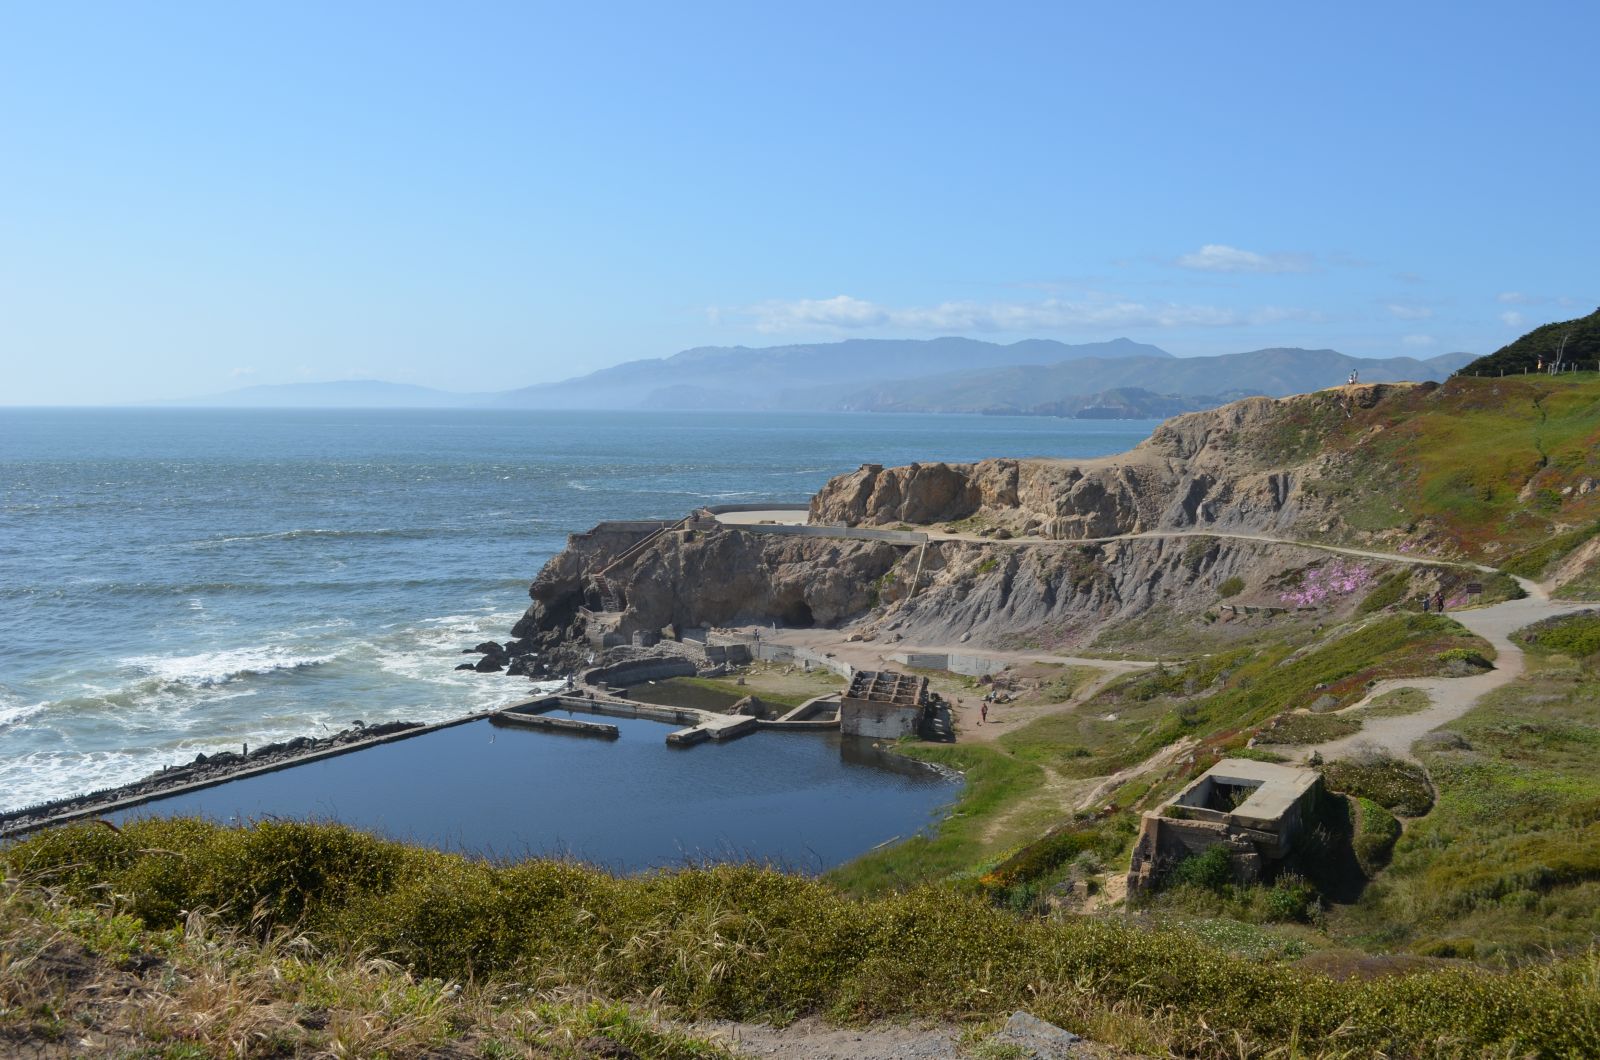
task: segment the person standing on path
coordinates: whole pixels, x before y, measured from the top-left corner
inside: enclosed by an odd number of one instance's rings
[[[987,720],[988,710],[988,703],[986,701],[981,704],[980,713],[980,724],[984,724]]]

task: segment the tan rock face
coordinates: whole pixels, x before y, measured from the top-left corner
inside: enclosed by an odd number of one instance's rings
[[[857,526],[947,523],[970,519],[1017,533],[1067,540],[1210,526],[1235,532],[1281,533],[1293,527],[1314,526],[1322,532],[1331,515],[1328,503],[1301,491],[1307,465],[1316,460],[1316,431],[1382,399],[1395,388],[1378,385],[1281,399],[1251,398],[1215,410],[1178,417],[1160,426],[1144,444],[1121,456],[1080,462],[1002,459],[966,464],[909,465],[890,469],[872,464],[829,482],[811,503],[813,522]]]
[[[1379,403],[1392,388],[1374,385],[1277,400],[1260,398],[1169,420],[1138,448],[1116,457],[1088,461],[993,459],[970,464],[865,465],[828,483],[811,504],[812,523],[853,526],[950,525],[1084,544],[1024,546],[945,540],[920,551],[883,543],[765,534],[717,526],[662,535],[641,548],[638,535],[597,530],[573,537],[568,550],[550,561],[530,591],[535,602],[514,632],[546,645],[582,632],[584,607],[598,608],[593,574],[604,568],[613,598],[623,600],[619,631],[775,622],[784,626],[840,625],[872,615],[924,643],[1083,644],[1109,623],[1134,620],[1154,610],[1201,615],[1217,601],[1215,586],[1234,575],[1259,588],[1268,574],[1311,562],[1317,554],[1292,546],[1242,540],[1193,538],[1090,541],[1146,532],[1203,529],[1286,538],[1340,533],[1340,516],[1332,501],[1305,486],[1326,471],[1321,439],[1348,420],[1353,409]],[[926,562],[920,588],[911,594],[918,558]]]

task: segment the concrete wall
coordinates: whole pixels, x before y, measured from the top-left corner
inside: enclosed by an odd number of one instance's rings
[[[804,511],[809,512],[810,506],[806,503],[768,503],[734,504],[707,506],[703,509],[715,515],[755,511]]]
[[[916,734],[922,713],[921,708],[896,706],[888,704],[866,703],[846,698],[842,701],[840,711],[840,730],[843,734],[882,739],[898,739],[903,736]]]
[[[854,668],[847,663],[835,658],[829,658],[822,654],[809,649],[760,641],[752,645],[750,649],[756,658],[763,661],[802,664],[806,663],[828,670],[848,679],[854,675]]]
[[[745,644],[730,644],[726,645],[707,645],[704,650],[706,661],[712,665],[728,664],[733,665],[741,665],[752,661],[752,654],[749,646]]]
[[[646,681],[694,675],[698,669],[691,660],[679,657],[625,661],[608,667],[600,667],[585,672],[583,676],[584,683],[617,686],[627,686]]]
[[[975,677],[997,673],[1005,669],[1007,665],[1005,661],[977,654],[963,653],[901,652],[889,654],[887,658],[913,668],[943,670],[967,676]]]

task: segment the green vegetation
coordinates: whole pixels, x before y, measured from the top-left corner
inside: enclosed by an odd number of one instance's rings
[[[1499,565],[1502,572],[1536,580],[1542,578],[1550,566],[1593,538],[1600,533],[1600,520],[1587,526],[1557,534],[1548,539],[1505,558]]]
[[[1363,945],[1410,949],[1414,952],[1512,962],[1589,949],[1600,930],[1600,677],[1591,661],[1580,668],[1536,672],[1496,692],[1451,726],[1455,739],[1427,740],[1417,746],[1437,790],[1437,803],[1426,817],[1411,822],[1395,848],[1392,862],[1356,906],[1339,914],[1338,933]]]
[[[1486,652],[1490,647],[1444,615],[1398,612],[1331,632],[1313,645],[1297,651],[1291,642],[1265,643],[1256,648],[1212,655],[1181,667],[1170,667],[1118,687],[1119,698],[1126,700],[1164,699],[1170,708],[1160,722],[1137,734],[1130,743],[1103,751],[1109,760],[1106,772],[1137,762],[1186,735],[1222,742],[1242,730],[1261,725],[1274,716],[1327,694],[1346,707],[1362,697],[1370,681],[1393,677],[1426,676],[1440,672],[1439,654],[1457,646]]]
[[[1565,362],[1593,372],[1600,364],[1600,310],[1585,317],[1543,325],[1527,333],[1493,353],[1478,358],[1461,369],[1458,374],[1465,376],[1493,376],[1518,374],[1537,369],[1541,361],[1546,365],[1552,363],[1559,350]]]
[[[1411,576],[1409,570],[1384,575],[1362,601],[1356,610],[1360,614],[1367,614],[1382,610],[1401,601],[1409,592]]]
[[[1332,790],[1371,801],[1384,808],[1406,817],[1418,817],[1428,813],[1433,803],[1433,791],[1425,772],[1415,764],[1379,754],[1371,754],[1355,759],[1340,760],[1328,763],[1322,769],[1325,781]]]
[[[1282,922],[1307,923],[1318,919],[1321,912],[1321,898],[1316,888],[1305,879],[1291,872],[1282,873],[1270,884],[1241,885],[1235,882],[1232,863],[1227,847],[1215,846],[1180,861],[1169,870],[1155,893],[1141,899],[1142,905],[1167,912],[1227,918],[1242,923],[1256,924]]]
[[[828,878],[850,894],[877,895],[931,881],[970,875],[997,852],[1037,836],[1040,830],[1020,821],[1010,830],[992,834],[991,823],[1037,790],[1044,775],[1040,766],[1018,760],[990,745],[960,744],[912,744],[897,748],[901,753],[964,773],[965,785],[953,811],[928,834],[917,834],[899,843],[876,850],[832,871]]]
[[[1349,715],[1317,714],[1296,712],[1283,715],[1271,726],[1260,731],[1256,737],[1257,744],[1276,745],[1298,745],[1317,744],[1351,735],[1360,730],[1361,724],[1358,719]]]
[[[1244,580],[1238,576],[1232,576],[1219,583],[1217,591],[1219,597],[1225,599],[1235,596],[1242,592],[1245,586]]]
[[[1100,1041],[1141,1051],[1223,1057],[1326,1045],[1342,1054],[1433,1055],[1442,1041],[1454,1052],[1583,1056],[1600,1048],[1600,957],[1588,955],[1499,975],[1460,966],[1387,979],[1338,981],[1287,966],[1231,957],[1191,935],[1100,919],[1024,919],[948,890],[922,888],[868,902],[850,901],[825,884],[758,868],[725,866],[620,879],[572,864],[549,862],[491,865],[357,835],[332,826],[272,823],[237,830],[191,821],[146,821],[117,832],[87,824],[38,836],[3,852],[8,875],[56,885],[70,908],[93,908],[108,895],[117,895],[114,914],[138,918],[140,931],[171,932],[183,924],[182,910],[210,909],[215,922],[266,942],[291,926],[306,954],[381,953],[420,976],[472,984],[530,983],[591,990],[622,1000],[656,998],[671,1014],[688,1018],[785,1019],[815,1011],[843,1020],[925,1017],[983,1021],[1022,1008]]]
[[[1401,716],[1417,713],[1429,708],[1431,704],[1431,698],[1421,689],[1408,687],[1394,689],[1374,698],[1361,710],[1360,715],[1363,719],[1380,717]]]
[[[1402,832],[1399,821],[1383,806],[1370,799],[1357,797],[1355,801],[1355,826],[1352,844],[1354,854],[1362,871],[1369,877],[1374,876],[1388,863],[1395,844]]]
[[[1584,480],[1600,478],[1600,377],[1591,373],[1559,377],[1533,375],[1488,379],[1455,376],[1441,387],[1418,387],[1396,392],[1370,408],[1350,410],[1314,427],[1328,468],[1310,488],[1339,505],[1345,524],[1356,530],[1397,530],[1417,534],[1439,555],[1458,550],[1474,556],[1512,556],[1514,574],[1541,570],[1555,554],[1576,544],[1572,539],[1543,552],[1552,535],[1572,526],[1590,527],[1600,518],[1600,491],[1581,489]],[[1337,405],[1337,398],[1300,401],[1283,420],[1321,417],[1323,405]],[[1518,549],[1531,553],[1518,564]]]
[[[1541,655],[1559,654],[1575,659],[1584,659],[1600,652],[1600,611],[1589,610],[1572,615],[1548,619],[1525,628],[1513,635],[1513,639],[1531,652]]]
[[[7,1055],[179,1058],[317,1056],[345,1057],[434,1056],[534,1057],[633,1056],[674,1060],[731,1056],[725,1047],[662,1025],[652,1010],[504,980],[477,982],[421,978],[391,960],[371,956],[331,941],[319,946],[289,928],[261,929],[196,909],[178,924],[157,928],[103,903],[64,900],[57,892],[13,880],[0,881],[0,1040]]]

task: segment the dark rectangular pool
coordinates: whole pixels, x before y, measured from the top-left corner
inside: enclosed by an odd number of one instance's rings
[[[273,817],[337,821],[404,840],[490,857],[573,856],[622,872],[708,860],[767,860],[802,873],[825,871],[893,838],[909,836],[930,825],[960,791],[960,779],[859,741],[829,734],[764,731],[724,744],[669,749],[663,739],[674,726],[638,719],[604,717],[622,731],[615,742],[476,722],[159,800],[116,816],[117,821],[152,815],[199,815],[227,822]]]

